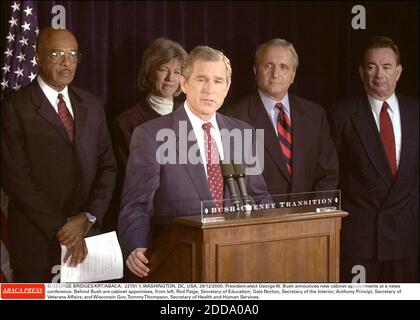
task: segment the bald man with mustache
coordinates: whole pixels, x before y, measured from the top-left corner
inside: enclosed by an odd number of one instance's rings
[[[65,258],[73,267],[84,261],[88,253],[84,238],[90,231],[98,228],[109,204],[114,187],[116,167],[105,117],[101,103],[95,96],[83,90],[70,86],[81,58],[76,38],[69,30],[48,27],[40,32],[37,42],[36,59],[39,69],[39,74],[33,82],[12,94],[3,105],[1,112],[1,153],[2,185],[10,198],[8,227],[11,266],[14,272],[14,282],[51,282],[53,266],[60,264],[60,243],[68,249]]]

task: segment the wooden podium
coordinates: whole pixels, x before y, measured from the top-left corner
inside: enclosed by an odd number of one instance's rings
[[[149,259],[150,273],[143,281],[148,282],[339,282],[339,253],[341,218],[349,214],[343,211],[316,213],[288,213],[283,209],[274,209],[257,213],[245,218],[202,224],[200,216],[178,217],[152,244],[146,254]]]

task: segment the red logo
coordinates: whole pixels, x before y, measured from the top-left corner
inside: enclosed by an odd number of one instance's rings
[[[1,284],[1,298],[4,299],[45,299],[45,284]]]

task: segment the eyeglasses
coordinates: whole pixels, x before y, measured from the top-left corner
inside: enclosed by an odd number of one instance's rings
[[[64,59],[65,54],[66,55],[71,63],[80,63],[81,61],[82,54],[79,52],[75,50],[72,50],[67,52],[61,51],[52,51],[49,53],[49,57],[52,62],[55,63],[56,63]]]

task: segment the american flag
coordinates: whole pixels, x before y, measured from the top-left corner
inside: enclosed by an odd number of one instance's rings
[[[10,13],[9,28],[5,40],[6,41],[2,68],[1,87],[1,99],[8,90],[17,90],[21,87],[33,81],[37,74],[37,67],[35,59],[36,38],[39,32],[38,28],[37,13],[37,6],[35,1],[14,1],[10,7]],[[9,260],[7,237],[7,209],[8,199],[2,189],[1,192],[1,282],[12,282],[12,271],[10,267]]]

